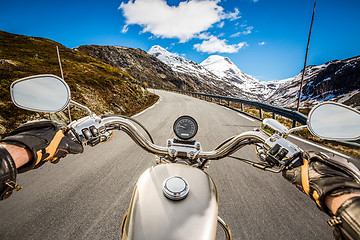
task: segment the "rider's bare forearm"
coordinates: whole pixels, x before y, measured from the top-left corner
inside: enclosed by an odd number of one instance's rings
[[[6,149],[10,154],[15,162],[16,168],[18,168],[24,165],[32,159],[32,155],[30,151],[26,148],[24,148],[13,145],[8,144],[4,144],[4,145]]]
[[[337,211],[340,206],[347,200],[353,197],[357,197],[358,195],[360,198],[360,193],[348,193],[350,194],[345,194],[338,196],[334,197],[328,196],[325,198],[325,203],[329,209],[330,209],[333,214],[336,214]]]

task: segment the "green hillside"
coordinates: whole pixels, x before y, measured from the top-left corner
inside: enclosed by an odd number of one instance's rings
[[[4,134],[27,120],[48,117],[67,121],[66,114],[39,114],[34,112],[18,109],[11,101],[9,90],[11,83],[17,79],[33,75],[50,73],[59,76],[61,75],[56,51],[56,46],[60,47],[59,48],[65,80],[71,88],[72,99],[87,106],[97,114],[112,113],[131,115],[142,110],[156,101],[158,97],[146,91],[142,86],[135,85],[129,82],[133,77],[125,72],[97,60],[83,53],[68,48],[58,43],[48,39],[11,34],[0,30],[0,135]],[[72,118],[84,116],[82,111],[72,107]]]

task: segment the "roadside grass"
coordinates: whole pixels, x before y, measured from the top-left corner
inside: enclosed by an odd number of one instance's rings
[[[134,78],[124,71],[101,62],[85,54],[66,47],[58,43],[48,39],[18,35],[0,31],[0,137],[6,135],[18,126],[26,121],[49,117],[50,116],[61,122],[68,123],[67,113],[66,112],[49,115],[25,110],[15,107],[11,100],[9,88],[11,84],[14,80],[33,75],[46,74],[60,75],[59,64],[56,51],[58,45],[65,79],[71,90],[71,98],[77,102],[88,107],[96,114],[102,114],[115,113],[129,116],[140,112],[157,101],[158,97],[151,93],[145,90],[145,86],[141,84],[132,84]],[[76,119],[84,116],[84,111],[71,107],[71,118]]]

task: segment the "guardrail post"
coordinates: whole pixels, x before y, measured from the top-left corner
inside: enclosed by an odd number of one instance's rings
[[[296,126],[296,121],[294,120],[293,119],[292,128],[295,128]]]
[[[263,112],[261,108],[259,108],[259,111],[260,119],[263,119]]]
[[[261,109],[260,112],[261,118],[263,117],[262,110],[272,112],[273,118],[275,119],[277,115],[285,117],[293,120],[293,126],[295,127],[297,122],[301,124],[306,124],[307,117],[299,112],[293,110],[285,109],[280,107],[272,106],[268,104],[264,104],[260,102],[236,98],[230,98],[223,96],[212,95],[203,93],[193,92],[188,92],[188,94],[192,95],[202,100],[209,101],[214,97],[216,102],[219,99],[220,104],[221,103],[227,104],[231,108],[231,99],[233,99],[233,103],[234,107],[238,108],[240,104],[241,110],[244,112],[244,105],[248,105],[257,108]],[[158,89],[164,90],[170,92],[174,92],[183,93],[185,92],[173,89],[165,89],[159,87]]]

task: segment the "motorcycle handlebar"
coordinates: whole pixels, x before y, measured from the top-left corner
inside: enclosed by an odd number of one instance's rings
[[[259,131],[248,131],[235,136],[231,139],[230,140],[226,140],[225,143],[220,145],[221,146],[220,148],[210,152],[200,152],[199,156],[198,157],[207,159],[211,160],[215,160],[223,158],[228,156],[235,152],[241,148],[246,145],[259,143],[263,143],[269,137],[263,133]]]
[[[99,131],[100,135],[112,130],[121,130],[128,134],[136,144],[137,144],[146,151],[161,156],[169,155],[168,148],[155,145],[142,135],[140,131],[127,119],[117,116],[111,116],[103,118],[95,117],[86,117],[77,121],[75,121],[69,125],[77,134],[81,142],[85,143],[89,141],[84,133],[84,129],[95,127]],[[232,138],[222,143],[218,149],[208,152],[200,152],[197,157],[212,160],[220,159],[230,155],[244,146],[250,144],[254,144],[264,142],[269,137],[260,131],[249,131],[235,136]]]

